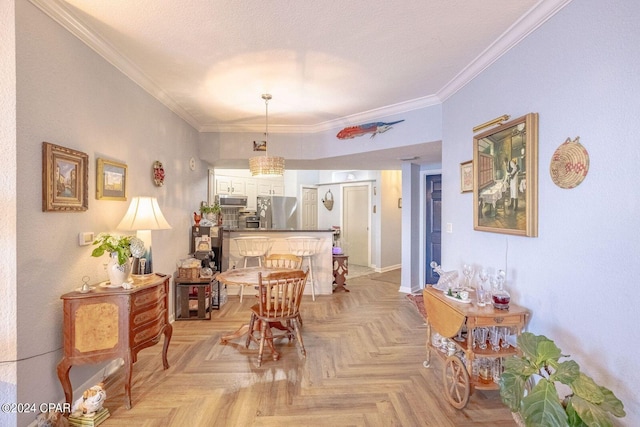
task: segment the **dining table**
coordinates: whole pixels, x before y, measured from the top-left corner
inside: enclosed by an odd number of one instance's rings
[[[258,267],[235,268],[220,273],[216,278],[219,282],[228,285],[253,286],[257,287],[259,283],[259,274],[265,275],[272,273],[292,271],[291,269],[267,267],[265,266],[256,266]],[[228,341],[244,337],[251,332],[249,329],[249,323],[245,323],[232,333],[220,337],[220,344],[226,344]],[[286,329],[278,321],[269,325],[273,328],[284,330]],[[254,330],[259,330],[259,322],[255,322]]]

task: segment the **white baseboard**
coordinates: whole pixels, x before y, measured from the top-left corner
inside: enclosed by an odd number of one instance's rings
[[[407,294],[411,294],[412,292],[410,287],[406,288],[408,287],[401,286],[399,289],[399,292]]]
[[[382,273],[394,270],[401,268],[401,264],[397,264],[397,265],[390,266],[382,268],[378,268],[374,266],[373,267],[375,272],[378,273]]]

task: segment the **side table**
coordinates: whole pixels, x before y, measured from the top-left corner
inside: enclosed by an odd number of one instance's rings
[[[211,320],[211,309],[220,309],[220,284],[216,277],[220,273],[216,272],[210,277],[191,279],[175,277],[175,285],[174,306],[176,320]],[[197,310],[195,315],[191,315],[190,304],[191,297],[190,292],[192,288],[196,288],[197,294]],[[212,291],[214,283],[217,284],[217,304],[212,303],[214,300]]]
[[[348,256],[344,255],[333,255],[333,268],[334,282],[333,282],[336,286],[333,291],[334,293],[340,291],[351,292],[345,288],[346,277],[345,277],[348,273]]]

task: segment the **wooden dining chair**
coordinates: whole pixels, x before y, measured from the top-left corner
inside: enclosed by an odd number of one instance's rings
[[[265,343],[269,346],[273,359],[277,360],[279,356],[274,347],[274,338],[286,337],[290,340],[296,339],[302,354],[306,358],[306,353],[299,325],[299,309],[308,275],[308,271],[296,270],[259,274],[259,302],[251,307],[251,316],[246,343],[246,348],[253,341],[259,344],[258,361],[258,366],[261,366]],[[273,337],[272,326],[285,331],[284,335]],[[260,334],[258,338],[255,333],[256,322],[260,322]]]
[[[291,254],[271,254],[265,258],[264,264],[266,267],[286,269],[301,269],[303,261],[303,257]],[[298,316],[299,326],[302,326],[303,324],[301,316]]]
[[[265,257],[264,264],[267,267],[275,268],[294,269],[300,269],[303,261],[302,257],[291,254],[271,254]]]

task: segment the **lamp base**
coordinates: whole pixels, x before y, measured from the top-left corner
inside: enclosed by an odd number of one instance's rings
[[[147,275],[153,273],[152,255],[152,247],[151,230],[139,230],[136,232],[136,236],[143,241],[146,250],[144,255],[140,258],[134,258],[134,264],[131,272]],[[135,264],[137,260],[138,264]]]

